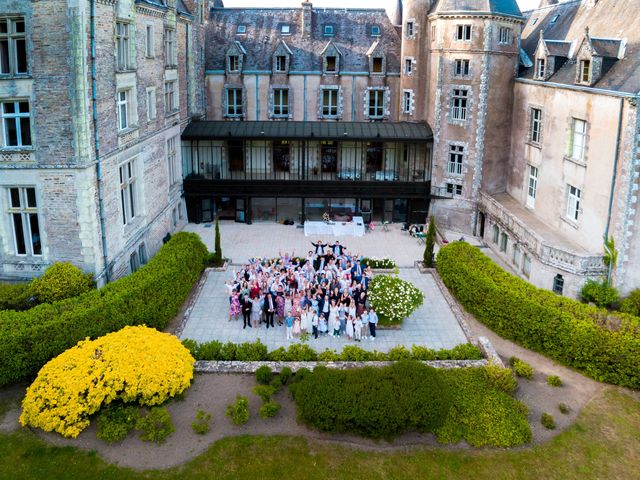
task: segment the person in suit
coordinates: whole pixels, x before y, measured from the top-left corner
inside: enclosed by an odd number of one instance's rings
[[[346,250],[346,247],[342,246],[338,240],[336,240],[334,244],[334,245],[331,246],[332,252],[333,250],[333,255],[337,258],[341,257]]]
[[[323,240],[318,240],[317,243],[310,242],[314,248],[315,257],[314,267],[316,271],[317,271],[323,268],[325,260],[325,246],[322,241]]]
[[[263,308],[265,316],[266,324],[266,328],[274,327],[274,316],[276,309],[276,304],[275,300],[270,292],[268,292],[264,301]]]
[[[247,326],[252,327],[250,317],[251,317],[252,303],[247,293],[242,296],[241,302],[241,306],[243,317],[243,329],[246,329]]]
[[[363,269],[360,260],[356,260],[351,270],[352,278],[354,280],[358,283],[361,283],[363,274]]]

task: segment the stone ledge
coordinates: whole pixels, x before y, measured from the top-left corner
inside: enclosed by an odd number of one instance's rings
[[[478,345],[482,352],[484,356],[488,361],[490,363],[500,366],[504,368],[505,366],[495,349],[488,338],[481,335],[478,339]]]
[[[335,361],[331,362],[309,361],[294,362],[254,361],[247,362],[235,361],[196,361],[194,370],[198,373],[220,373],[253,374],[260,366],[268,366],[275,372],[280,372],[283,367],[288,367],[295,372],[303,367],[312,370],[317,367],[322,366],[329,368],[341,370],[368,367],[382,367],[391,365],[396,362],[390,361]],[[442,360],[440,361],[423,361],[420,363],[436,368],[445,369],[466,368],[470,367],[477,368],[485,366],[489,363],[485,360]]]

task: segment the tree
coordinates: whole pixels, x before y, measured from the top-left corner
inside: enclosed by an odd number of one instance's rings
[[[608,269],[606,281],[608,287],[611,285],[613,271],[616,266],[618,257],[618,252],[615,247],[615,241],[613,237],[608,237],[610,238],[605,238],[604,247],[604,253],[603,260],[605,265]]]
[[[222,264],[223,260],[221,248],[220,232],[218,219],[216,216],[215,231],[215,253],[214,251],[215,259],[216,263],[221,264]]]
[[[435,221],[433,216],[431,216],[430,219],[425,242],[425,249],[423,259],[424,266],[428,268],[433,268],[433,259],[435,243],[436,231]]]

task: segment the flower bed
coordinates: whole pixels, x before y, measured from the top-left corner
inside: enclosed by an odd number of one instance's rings
[[[373,305],[378,316],[380,325],[385,326],[393,326],[398,325],[424,302],[423,293],[416,287],[410,283],[394,276],[384,275],[378,275],[371,281],[368,292],[370,302]]]
[[[55,431],[66,437],[74,438],[90,424],[89,416],[97,412],[103,406],[115,400],[149,406],[162,404],[169,398],[182,393],[188,388],[193,377],[194,360],[187,349],[181,345],[176,337],[142,326],[125,328],[92,341],[85,340],[48,362],[40,371],[36,379],[28,389],[22,404],[24,408],[19,420],[23,426],[30,425],[49,431]]]
[[[394,260],[388,257],[376,258],[378,257],[365,257],[361,259],[361,264],[366,267],[367,265],[373,269],[393,269],[397,266]]]

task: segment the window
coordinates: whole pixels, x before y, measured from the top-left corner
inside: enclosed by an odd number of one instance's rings
[[[178,226],[177,225],[177,209],[175,206],[172,211],[172,222],[174,227]]]
[[[559,295],[563,295],[564,281],[564,279],[562,275],[558,274],[554,277],[553,284],[553,292]]]
[[[327,56],[326,59],[326,72],[332,73],[337,71],[337,57],[335,56]]]
[[[171,138],[167,139],[167,156],[169,185],[172,186],[178,183],[180,179],[180,167],[177,156],[176,151],[176,136]]]
[[[449,149],[448,172],[449,174],[460,175],[463,173],[463,168],[464,147],[459,145],[450,145]]]
[[[470,73],[470,59],[456,59],[454,63],[455,68],[454,69],[454,76],[468,76]]]
[[[327,36],[333,36],[334,34],[334,26],[332,25],[325,25],[324,28],[324,35]]]
[[[130,223],[135,217],[137,213],[136,181],[134,159],[121,165],[119,169],[120,187],[123,224],[126,225]]]
[[[414,33],[414,22],[412,21],[408,21],[406,24],[406,30],[405,28],[406,34],[406,36],[409,38],[413,37]]]
[[[538,21],[538,18],[536,17],[534,18],[533,19],[531,23],[531,26],[535,26]]]
[[[520,253],[521,253],[519,245],[515,244],[514,245],[513,250],[512,263],[517,266],[519,265],[520,261]]]
[[[508,235],[504,232],[502,232],[500,238],[500,250],[501,252],[505,252],[507,251],[508,241]]]
[[[1,109],[3,137],[3,147],[32,147],[30,116],[30,107],[29,102],[25,100],[19,101],[6,101],[1,103]]]
[[[240,66],[239,57],[238,55],[229,55],[227,58],[227,68],[229,72],[237,72],[240,70]]]
[[[406,58],[405,61],[405,74],[407,75],[411,75],[413,71],[413,59],[411,58]]]
[[[20,74],[28,73],[26,42],[25,23],[23,18],[0,18],[0,74],[7,74],[11,75]]]
[[[171,29],[165,29],[165,65],[168,67],[175,67],[177,63],[175,47],[176,47],[175,40],[175,30]]]
[[[333,141],[321,141],[320,153],[321,163],[321,172],[326,173],[333,173],[337,172],[337,161],[338,155],[337,142]]]
[[[462,185],[450,183],[446,183],[446,190],[448,194],[451,194],[461,196],[463,192],[463,190]]]
[[[167,113],[170,113],[176,111],[178,107],[177,102],[177,96],[175,91],[175,87],[176,81],[169,81],[164,83],[165,105],[165,109]]]
[[[382,170],[383,166],[383,157],[384,151],[383,144],[379,142],[368,142],[366,149],[366,173],[374,173]]]
[[[542,114],[542,110],[535,108],[530,109],[530,136],[529,140],[534,143],[539,144],[541,140]]]
[[[463,121],[467,119],[467,111],[468,91],[463,89],[454,89],[453,91],[451,107],[451,115],[452,119],[457,120],[463,120]]]
[[[130,25],[122,22],[116,22],[116,70],[128,70],[130,67],[130,56],[129,29]]]
[[[431,32],[431,42],[435,42],[436,36],[436,26],[434,25],[432,25]]]
[[[236,171],[244,171],[244,143],[241,141],[227,141],[227,147],[229,159],[229,169],[231,172]]]
[[[331,89],[322,89],[322,116],[327,117],[338,117],[338,97],[339,91],[336,87]]]
[[[274,170],[277,172],[290,172],[290,142],[285,140],[282,141],[274,141],[272,149],[273,150],[273,154]]]
[[[404,114],[411,114],[413,109],[412,106],[413,102],[412,101],[412,91],[408,90],[404,90],[403,93],[402,109]]]
[[[139,269],[140,265],[138,257],[138,253],[139,252],[135,251],[130,255],[130,272],[133,273],[137,271]]]
[[[550,23],[552,24],[556,23],[560,16],[558,13],[557,15],[556,15],[551,19]]]
[[[525,253],[523,255],[522,273],[528,278],[530,277],[531,271],[531,259],[529,255]]]
[[[130,90],[123,90],[118,92],[117,97],[118,122],[118,129],[122,131],[129,128],[129,110]]]
[[[273,116],[289,116],[289,90],[285,88],[281,89],[273,89]]]
[[[512,42],[512,31],[510,28],[504,27],[500,27],[499,30],[499,43],[502,44],[511,44]]]
[[[384,90],[376,89],[372,89],[368,91],[368,117],[374,119],[382,119],[384,116],[384,98],[385,94]]]
[[[500,232],[499,228],[497,225],[493,225],[493,243],[497,244],[499,240],[499,236]]]
[[[281,34],[285,35],[289,35],[291,32],[290,25],[288,24],[282,24],[280,28]]]
[[[590,67],[590,60],[581,60],[580,63],[580,81],[583,83],[590,83],[591,76]]]
[[[145,56],[149,58],[154,57],[154,30],[153,25],[147,23],[145,33]]]
[[[372,25],[371,28],[370,33],[371,31],[371,36],[380,36],[381,34],[381,27],[378,25]]]
[[[572,118],[572,127],[570,133],[570,154],[573,159],[580,161],[584,161],[585,148],[586,144],[586,138],[587,122],[580,119]]]
[[[375,73],[383,73],[383,58],[381,57],[374,57],[372,61],[372,72]]]
[[[239,34],[246,34],[247,32],[247,26],[245,25],[238,25],[237,28],[236,33]]]
[[[278,72],[286,72],[287,70],[287,60],[286,56],[282,55],[280,55],[275,57],[275,71]]]
[[[529,165],[529,174],[527,194],[527,206],[531,208],[535,207],[535,201],[537,194],[538,170],[536,166]]]
[[[8,212],[10,216],[13,232],[14,246],[16,255],[29,255],[38,256],[42,255],[42,241],[40,231],[36,192],[34,187],[12,187],[8,189],[9,191],[9,207]]]
[[[567,210],[566,215],[570,220],[574,221],[578,221],[580,212],[581,202],[581,190],[573,186],[568,185],[567,196]]]
[[[536,72],[536,76],[540,79],[544,79],[545,75],[545,68],[546,64],[545,59],[539,58],[541,59],[537,59]]]
[[[470,25],[457,25],[456,31],[455,40],[460,41],[471,41],[472,37],[472,26]]]
[[[146,90],[147,108],[147,118],[149,121],[156,119],[156,92],[155,88],[149,88]]]
[[[243,115],[243,110],[242,89],[236,88],[228,88],[227,91],[227,111],[225,115],[235,117]]]

